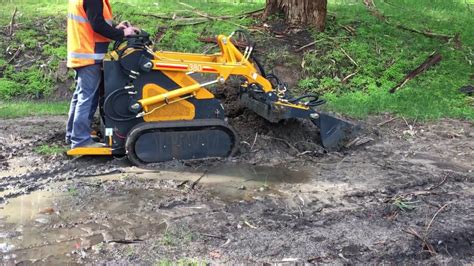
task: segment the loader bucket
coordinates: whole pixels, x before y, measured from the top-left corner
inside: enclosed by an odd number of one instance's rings
[[[322,146],[328,150],[332,151],[337,150],[344,148],[346,144],[356,137],[357,134],[360,130],[360,126],[341,119],[327,113],[319,112],[319,119],[315,120],[312,120],[315,125],[319,127],[320,131],[320,135]]]

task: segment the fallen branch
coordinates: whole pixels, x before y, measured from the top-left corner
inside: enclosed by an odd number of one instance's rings
[[[450,203],[448,203],[444,205],[440,208],[438,210],[434,215],[428,224],[425,229],[425,239],[428,234],[428,232],[432,224],[439,213],[446,208],[449,204]]]
[[[212,16],[188,4],[181,2],[178,3],[190,9],[190,11],[194,13],[199,16],[207,18],[211,20],[222,20],[236,18],[241,18],[263,12],[264,10],[264,8],[259,9],[252,11],[242,13],[238,15],[232,16]]]
[[[455,38],[456,35],[449,35],[437,33],[427,30],[423,30],[423,31],[411,28],[408,27],[398,23],[395,24],[395,26],[402,29],[412,32],[424,35],[428,37],[435,38],[439,38],[447,40],[454,38]],[[390,23],[386,21],[389,25]]]
[[[97,177],[109,175],[116,174],[126,173],[125,171],[118,169],[114,169],[114,170],[107,171],[105,172],[99,173],[83,174],[75,176],[77,177],[82,177],[80,178],[87,177]]]
[[[256,134],[253,142],[250,149],[250,153],[252,151],[254,146],[255,146],[258,136],[258,131]]]
[[[442,39],[446,41],[448,40],[456,37],[456,35],[449,35],[437,33],[435,33],[429,30],[419,30],[411,28],[410,28],[399,23],[391,23],[376,7],[373,1],[374,0],[364,0],[365,5],[372,15],[376,17],[380,20],[392,26],[405,30],[419,34],[421,34],[427,37],[434,38],[438,38]]]
[[[408,228],[407,230],[402,230],[405,232],[414,236],[419,239],[422,243],[422,249],[424,250],[428,250],[429,253],[434,256],[434,255],[438,254],[432,245],[432,244],[427,241],[426,242],[426,238],[422,237],[417,231],[412,228]]]
[[[301,153],[300,152],[296,147],[291,144],[286,140],[281,138],[272,137],[270,136],[265,135],[261,137],[264,138],[278,140],[284,143],[291,148],[296,151],[297,154]]]
[[[246,220],[244,220],[244,223],[248,226],[253,229],[257,229],[257,227],[253,225]]]
[[[142,14],[132,13],[132,15],[136,16],[151,17],[164,20],[176,20],[176,16],[171,16],[173,17],[157,14],[147,14],[149,13]]]
[[[434,186],[427,189],[428,190],[430,191],[440,187],[442,185],[446,182],[448,178],[448,174],[446,174],[444,178],[443,178],[441,182]]]
[[[194,189],[195,187],[200,181],[204,176],[206,176],[208,171],[206,169],[203,174],[196,180],[191,184],[190,189]]]
[[[235,46],[239,48],[244,49],[250,45],[246,42],[238,41],[234,39],[231,39],[231,41],[234,45]],[[217,44],[217,38],[215,37],[199,37],[199,41],[206,43],[212,43]],[[254,48],[255,49],[253,50],[258,52],[259,50]]]
[[[377,124],[377,127],[380,127],[393,121],[398,118],[396,117],[394,117],[390,119]]]
[[[340,50],[341,48],[341,50],[356,67],[360,67],[359,66],[355,60],[341,47]]]
[[[218,18],[214,17],[213,17],[203,12],[201,12],[196,8],[188,4],[181,2],[179,2],[179,4],[191,9],[190,11],[200,16],[207,18],[211,20],[215,20]]]
[[[417,231],[412,228],[408,228],[407,230],[402,230],[414,236],[419,239],[422,243],[422,246],[423,250],[427,250],[432,256],[436,255],[437,253],[433,246],[432,245],[428,240],[429,230],[437,216],[450,204],[448,203],[439,208],[425,228],[423,236],[420,235]]]
[[[190,5],[185,3],[180,2],[178,3],[186,7],[190,8],[190,11],[197,15],[207,19],[211,21],[225,20],[229,19],[236,18],[236,16],[222,16],[218,17],[212,16],[206,13],[201,11],[194,7]],[[237,23],[229,21],[225,21],[240,28],[245,28],[243,29],[251,30],[251,29],[243,25],[241,25]],[[262,32],[258,30],[253,30],[258,32],[262,33]]]
[[[397,90],[401,88],[409,81],[427,70],[427,69],[440,62],[442,58],[441,54],[437,53],[434,53],[425,60],[419,67],[412,71],[408,74],[405,77],[399,84],[392,88],[389,92],[392,93],[396,92]]]
[[[307,44],[301,47],[294,51],[299,52],[307,48],[312,46],[321,41],[323,40],[321,39],[319,40],[317,40]]]
[[[15,18],[18,10],[16,6],[15,8],[12,15],[9,26],[9,35],[7,36],[11,37],[12,36],[14,32]]]
[[[210,234],[204,233],[199,233],[200,235],[212,238],[215,238],[223,240],[227,240],[228,239],[222,236]]]
[[[19,54],[20,54],[24,47],[24,45],[22,45],[19,47],[18,48],[14,54],[7,62],[7,64],[8,64],[12,63]]]
[[[139,239],[128,240],[122,239],[124,240],[114,240],[106,241],[106,243],[110,243],[125,244],[137,244],[144,241],[145,240]]]
[[[342,79],[341,83],[343,84],[347,83],[347,81],[357,74],[357,72],[353,72],[355,73],[350,74]]]

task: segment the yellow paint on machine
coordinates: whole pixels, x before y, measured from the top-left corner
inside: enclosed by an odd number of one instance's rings
[[[275,102],[276,105],[286,106],[288,107],[300,109],[304,110],[308,110],[309,108],[309,107],[301,105],[294,104],[290,103],[279,102]]]
[[[67,152],[67,155],[72,156],[81,156],[86,155],[95,156],[112,155],[112,149],[108,147],[98,148],[94,148],[82,147],[84,148],[79,147],[79,148],[72,149]]]
[[[145,112],[152,112],[149,114],[144,116],[144,120],[147,122],[172,121],[181,120],[191,120],[195,118],[195,106],[190,102],[180,98],[176,97],[177,98],[170,99],[170,101],[177,101],[173,103],[168,105],[164,102],[160,102],[156,104],[146,105],[144,107]],[[143,87],[143,99],[149,99],[154,96],[169,92],[167,90],[155,84],[148,84]]]
[[[183,75],[183,73],[174,71],[163,71],[164,74],[180,86],[185,87],[193,85],[197,83],[193,78],[188,75]],[[214,95],[205,88],[202,88],[197,91],[195,96],[197,100],[204,99],[213,99]]]

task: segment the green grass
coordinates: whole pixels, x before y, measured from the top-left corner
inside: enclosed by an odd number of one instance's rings
[[[388,18],[388,24],[371,15],[360,0],[329,0],[327,30],[323,33],[313,33],[313,38],[319,42],[304,54],[305,65],[301,69],[301,61],[284,49],[269,50],[264,56],[270,64],[279,61],[285,61],[287,66],[303,72],[303,77],[298,83],[298,91],[323,93],[328,102],[328,109],[362,119],[368,115],[389,112],[397,115],[422,120],[431,120],[445,117],[474,120],[474,99],[458,93],[459,88],[473,83],[474,37],[472,33],[474,0],[375,0],[376,7]],[[0,25],[8,25],[13,8],[18,7],[17,21],[20,26],[11,40],[0,42],[0,50],[15,51],[24,44],[24,53],[39,58],[29,65],[15,68],[5,63],[11,58],[11,54],[0,53],[0,100],[5,101],[0,106],[0,117],[5,118],[46,114],[65,114],[68,106],[63,103],[52,105],[41,103],[37,105],[32,102],[5,103],[14,99],[49,99],[59,79],[53,75],[66,55],[65,41],[66,37],[65,20],[67,5],[64,1],[54,0],[43,1],[25,0],[20,2],[3,0],[0,9]],[[154,35],[161,28],[166,28],[163,39],[156,45],[157,49],[191,52],[202,52],[207,44],[196,41],[200,35],[209,36],[221,33],[227,34],[238,28],[236,24],[248,26],[259,22],[249,18],[210,22],[192,26],[179,26],[176,21],[162,20],[142,15],[149,14],[195,16],[177,1],[166,0],[156,1],[118,0],[112,3],[117,21],[126,19]],[[206,1],[184,1],[213,16],[234,15],[264,7],[265,0],[249,1]],[[444,56],[440,63],[406,84],[400,91],[393,95],[386,92],[397,83],[410,71],[414,69],[436,50]],[[431,38],[396,27],[397,23],[418,30],[427,30],[447,35],[460,34],[461,48],[453,41],[448,42],[435,38]],[[355,35],[351,34],[342,27],[348,25],[355,29]],[[352,73],[357,73],[345,83],[341,81]],[[351,62],[344,52],[354,59],[358,66]]]
[[[379,20],[368,12],[361,1],[335,1],[330,1],[329,9],[337,18],[336,23],[329,22],[327,33],[315,34],[316,39],[326,39],[315,48],[324,49],[323,45],[332,45],[331,49],[319,54],[310,53],[305,56],[307,63],[305,71],[318,88],[312,90],[325,94],[330,109],[356,117],[362,118],[372,114],[391,112],[402,116],[426,120],[448,117],[466,119],[474,119],[474,100],[458,92],[459,88],[472,83],[474,52],[474,35],[471,27],[474,23],[474,17],[468,9],[464,1],[426,0],[413,1],[405,0],[375,1],[377,7],[389,20],[389,24]],[[400,82],[407,73],[419,66],[434,51],[441,53],[443,58],[440,63],[409,82],[395,94],[389,94],[388,90]],[[457,47],[453,41],[447,42],[398,28],[397,23],[418,30],[429,30],[437,33],[451,35],[459,33],[462,47]],[[349,25],[356,29],[356,35],[352,36],[340,26]],[[339,81],[353,73],[357,73],[344,85]],[[354,59],[359,66],[355,66],[342,51],[342,49]],[[314,80],[316,72],[323,73]],[[333,39],[336,37],[346,37],[349,39]]]
[[[16,118],[21,117],[31,116],[48,115],[64,115],[68,113],[69,103],[65,102],[38,102],[24,101],[2,102],[0,100],[0,119]]]
[[[395,198],[392,204],[401,211],[404,212],[410,211],[414,210],[417,206],[418,201],[412,201],[406,200],[400,197],[396,197],[398,198]]]
[[[63,146],[55,145],[42,145],[35,148],[34,147],[34,151],[40,154],[45,155],[54,155],[64,153],[66,152],[68,148]]]
[[[204,261],[199,259],[186,259],[172,260],[167,259],[163,260],[160,260],[158,261],[153,265],[158,266],[204,266],[209,264]]]

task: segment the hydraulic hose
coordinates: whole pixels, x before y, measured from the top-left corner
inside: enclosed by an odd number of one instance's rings
[[[114,110],[114,107],[113,102],[114,104],[116,98],[121,94],[128,94],[128,92],[124,89],[120,89],[115,91],[113,91],[109,96],[108,95],[104,101],[104,112],[106,116],[107,117],[113,120],[118,122],[122,122],[129,121],[137,119],[136,115],[129,116],[118,115],[122,117],[116,117],[115,115],[111,114],[109,110]]]

